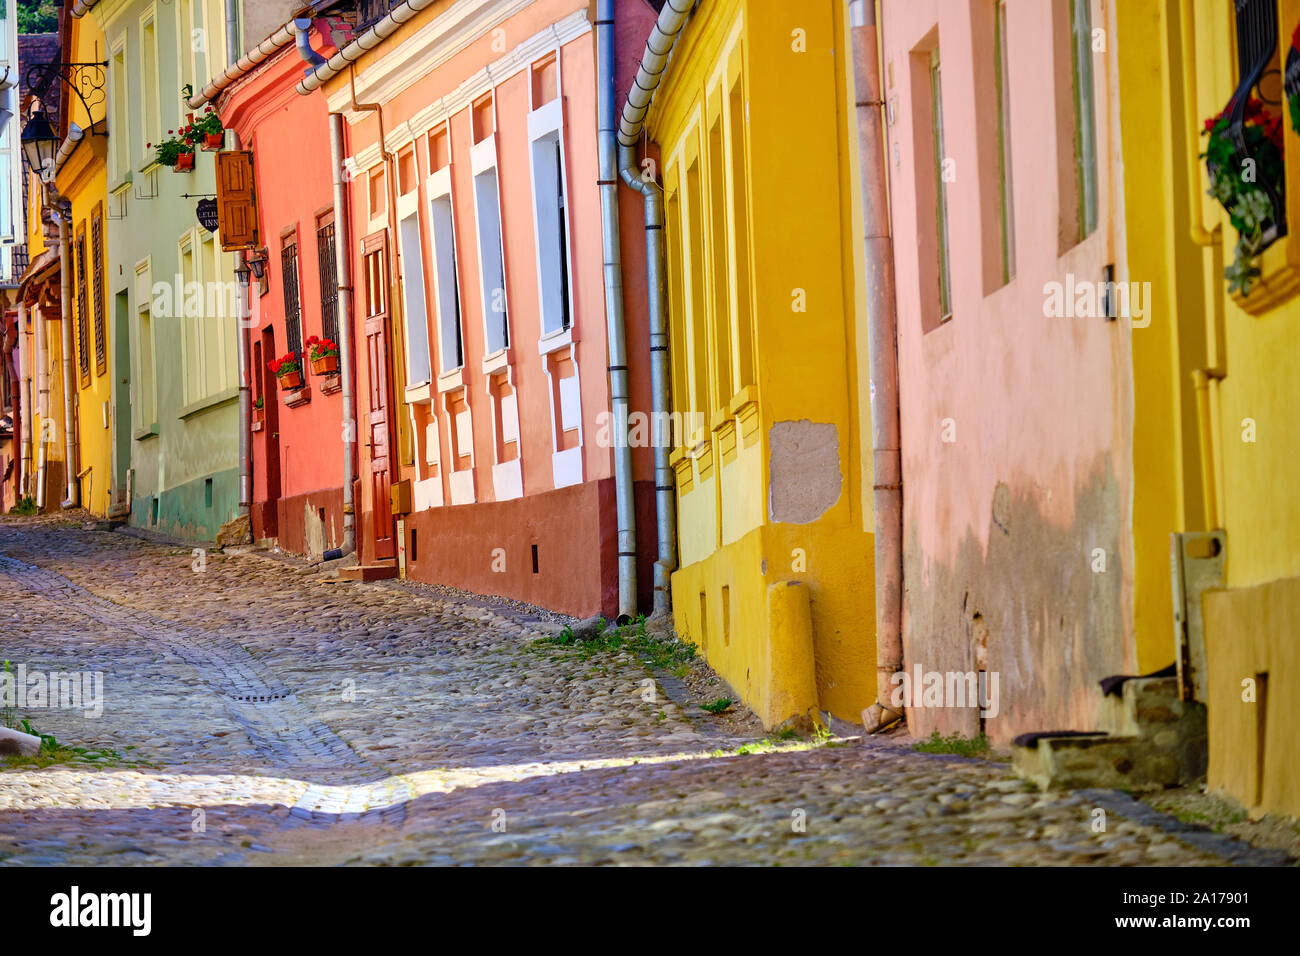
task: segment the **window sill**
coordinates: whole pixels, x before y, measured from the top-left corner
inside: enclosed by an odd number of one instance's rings
[[[1242,295],[1240,291],[1232,293],[1231,298],[1238,307],[1249,314],[1258,316],[1277,307],[1300,292],[1300,238],[1287,235],[1265,250],[1260,258],[1259,264],[1261,275],[1253,284],[1249,295]]]
[[[133,432],[133,438],[138,441],[153,437],[157,437],[160,434],[158,422],[154,422],[146,428],[142,429],[138,429]]]
[[[545,356],[573,345],[572,326],[567,328],[545,334],[539,339],[538,346],[539,355]]]
[[[404,395],[404,400],[406,404],[427,404],[431,402],[432,392],[432,387],[431,382],[425,381],[414,385],[410,385],[405,388]]]
[[[437,390],[440,394],[464,387],[463,366],[462,366],[440,374],[437,378],[436,386]]]
[[[341,376],[339,373],[332,373],[321,377],[320,384],[321,393],[327,395],[332,395],[342,391]]]
[[[230,388],[207,398],[192,403],[181,408],[177,417],[184,420],[194,415],[229,403],[238,398],[238,388]]]
[[[510,349],[507,347],[485,357],[482,362],[482,369],[484,373],[490,375],[501,371],[509,367],[510,363]]]
[[[282,399],[285,406],[292,408],[298,407],[309,403],[311,399],[311,391],[309,386],[304,385],[300,388],[295,390],[282,392]]]

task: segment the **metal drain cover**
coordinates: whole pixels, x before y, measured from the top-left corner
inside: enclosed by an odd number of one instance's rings
[[[242,703],[266,703],[284,700],[292,696],[291,692],[285,691],[276,693],[254,694],[228,695],[231,700]]]

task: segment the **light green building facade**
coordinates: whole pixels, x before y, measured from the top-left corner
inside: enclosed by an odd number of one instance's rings
[[[116,488],[130,487],[129,523],[191,540],[211,540],[239,511],[239,426],[234,257],[221,251],[219,237],[200,226],[195,210],[200,200],[215,193],[215,154],[198,151],[192,172],[179,172],[156,163],[154,145],[185,124],[190,111],[181,90],[188,83],[198,88],[227,67],[223,0],[101,0],[82,15],[97,18],[107,38],[109,143],[107,210],[107,307],[115,346],[125,344],[114,371]]]

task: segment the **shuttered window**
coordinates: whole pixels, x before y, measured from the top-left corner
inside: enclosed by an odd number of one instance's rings
[[[259,223],[257,214],[253,159],[252,151],[223,151],[216,154],[219,229],[224,251],[255,249],[259,244]]]
[[[79,370],[83,387],[88,385],[90,376],[89,331],[88,295],[86,277],[86,239],[84,225],[76,237],[75,254],[75,266],[77,291],[78,351]]]
[[[102,204],[96,208],[92,218],[91,241],[93,290],[93,309],[96,375],[104,375],[107,370],[105,331],[104,249],[103,238],[103,223]]]

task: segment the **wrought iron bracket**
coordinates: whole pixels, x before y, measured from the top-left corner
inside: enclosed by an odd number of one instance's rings
[[[93,135],[109,136],[104,119],[94,119],[94,107],[107,103],[106,88],[108,60],[100,62],[53,62],[31,65],[26,72],[26,82],[30,91],[44,102],[55,80],[61,81],[81,103],[91,123],[88,131]]]

